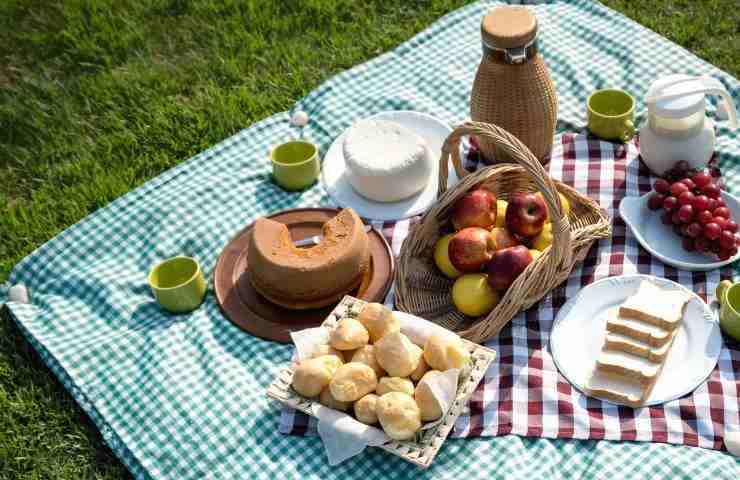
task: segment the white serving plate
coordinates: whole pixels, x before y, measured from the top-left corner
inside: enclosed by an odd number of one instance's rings
[[[595,363],[603,345],[608,317],[631,295],[635,293],[641,281],[647,280],[666,290],[678,289],[689,293],[692,297],[685,309],[683,320],[669,352],[663,369],[652,391],[644,405],[658,405],[683,396],[691,392],[704,382],[716,365],[722,346],[722,339],[718,322],[709,306],[695,293],[673,281],[646,275],[626,275],[603,279],[587,286],[561,308],[554,322],[550,339],[550,349],[557,368],[572,385],[584,393]]]
[[[377,220],[397,220],[414,216],[424,212],[436,202],[438,186],[438,164],[443,143],[452,131],[451,127],[435,117],[415,111],[387,111],[368,117],[396,122],[414,131],[425,139],[434,161],[434,167],[427,186],[420,192],[404,200],[386,203],[373,201],[362,196],[354,190],[345,174],[346,170],[342,147],[346,131],[334,140],[323,160],[321,180],[331,199],[340,207],[352,207],[360,217]],[[458,180],[453,168],[449,165],[448,187],[454,185]]]
[[[681,245],[681,240],[670,227],[663,224],[660,218],[662,210],[652,212],[647,206],[649,193],[639,197],[634,196],[624,197],[620,203],[619,210],[620,215],[630,228],[640,244],[654,256],[666,264],[687,270],[698,271],[709,271],[733,263],[740,257],[740,252],[728,260],[720,261],[715,257],[696,252],[686,252]],[[732,195],[723,191],[722,196],[732,214],[732,219],[740,219],[740,201]]]

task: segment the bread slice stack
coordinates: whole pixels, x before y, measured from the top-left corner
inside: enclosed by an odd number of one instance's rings
[[[636,293],[628,298],[620,307],[618,313],[607,321],[605,341],[588,385],[588,392],[592,395],[635,407],[641,406],[647,399],[663,367],[666,358],[682,320],[685,306],[690,298],[688,293],[676,290],[664,290],[649,281],[642,281]]]

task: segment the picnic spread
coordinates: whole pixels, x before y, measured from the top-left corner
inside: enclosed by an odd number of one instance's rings
[[[732,283],[738,252],[740,134],[736,129],[740,81],[598,3],[566,1],[520,7],[478,2],[449,14],[396,49],[329,79],[290,109],[256,123],[100,209],[37,249],[12,270],[6,307],[29,342],[99,429],[105,441],[136,478],[404,478],[415,475],[433,478],[644,477],[736,478],[740,447],[740,283]]]

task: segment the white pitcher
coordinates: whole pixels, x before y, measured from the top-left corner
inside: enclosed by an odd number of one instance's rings
[[[714,122],[705,115],[705,95],[717,95],[722,98],[729,116],[731,128],[737,127],[737,114],[732,98],[722,84],[716,79],[709,77],[696,77],[680,74],[664,76],[653,82],[648,91],[646,101],[648,113],[647,121],[640,130],[639,142],[642,159],[652,172],[658,175],[662,175],[679,161],[686,160],[692,168],[701,169],[705,167],[713,154],[715,143]]]

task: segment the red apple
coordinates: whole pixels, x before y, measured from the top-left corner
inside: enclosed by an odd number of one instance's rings
[[[533,260],[531,253],[527,247],[520,245],[496,251],[487,265],[488,281],[490,286],[495,290],[506,290]]]
[[[490,231],[479,227],[469,227],[463,229],[456,233],[449,242],[448,253],[450,261],[457,270],[467,273],[480,271],[486,263],[490,260],[494,250],[494,246]]]
[[[506,224],[509,231],[516,234],[527,237],[532,237],[536,236],[541,232],[547,216],[547,210],[545,202],[541,196],[531,193],[525,193],[522,192],[513,194],[510,198],[506,213]]]
[[[484,189],[476,189],[467,193],[456,202],[452,216],[452,224],[457,231],[468,227],[476,227],[489,228],[495,224],[497,211],[497,199],[493,193]]]
[[[514,246],[519,245],[519,241],[505,228],[498,227],[491,230],[491,236],[494,246],[495,250],[499,250],[510,247]]]

